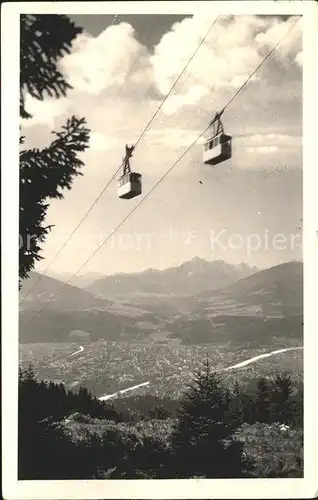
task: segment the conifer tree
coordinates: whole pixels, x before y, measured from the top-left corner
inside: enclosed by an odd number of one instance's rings
[[[230,400],[228,391],[226,391],[217,375],[210,370],[209,362],[207,361],[203,370],[196,373],[193,384],[182,399],[177,423],[173,432],[171,441],[174,457],[174,465],[176,477],[183,478],[195,477],[218,478],[226,478],[243,477],[249,466],[243,455],[243,444],[235,439],[233,435],[239,424],[233,416],[230,410]]]
[[[277,373],[273,386],[273,394],[272,411],[275,416],[275,420],[284,423],[290,423],[292,418],[293,406],[293,400],[292,402],[291,397],[293,390],[292,383],[290,375],[287,372]]]
[[[244,395],[242,394],[237,380],[236,380],[232,391],[232,395],[230,403],[230,407],[233,414],[237,416],[238,420],[242,423],[244,422],[244,410],[243,399]]]
[[[65,79],[58,69],[57,64],[58,60],[66,54],[70,53],[72,42],[76,36],[82,32],[82,28],[76,26],[70,20],[68,16],[62,15],[20,15],[20,114],[21,118],[30,118],[31,116],[25,108],[25,92],[27,92],[33,97],[42,101],[45,95],[58,98],[66,95],[67,90],[71,89],[70,85]]]
[[[84,118],[72,116],[66,123],[60,132],[53,132],[55,138],[49,146],[41,150],[36,149],[20,151],[20,212],[19,231],[20,235],[19,248],[19,286],[22,279],[27,278],[37,261],[41,260],[42,244],[45,240],[52,226],[45,225],[45,221],[50,199],[63,198],[63,190],[71,188],[74,178],[82,173],[83,162],[78,155],[88,147],[89,132]],[[21,15],[20,24],[21,38],[20,55],[20,117],[24,119],[32,118],[25,106],[25,97],[27,92],[34,98],[41,100],[48,96],[58,98],[66,95],[67,90],[72,88],[58,69],[57,64],[60,58],[71,51],[72,40],[83,30],[74,25],[66,15]],[[24,144],[24,137],[20,137],[20,144]]]
[[[260,377],[257,383],[257,388],[255,405],[256,407],[256,421],[264,423],[271,423],[272,419],[271,420],[272,414],[271,410],[272,396],[272,386],[271,382],[264,377]]]

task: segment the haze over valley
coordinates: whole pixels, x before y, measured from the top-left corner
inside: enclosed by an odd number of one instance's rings
[[[182,265],[162,271],[150,269],[144,272],[101,277],[82,288],[68,284],[61,290],[64,282],[44,276],[41,280],[36,272],[24,282],[21,290],[20,327],[21,361],[23,365],[33,362],[37,371],[44,379],[63,381],[69,387],[81,384],[91,389],[97,396],[151,381],[142,391],[164,394],[172,390],[179,393],[204,354],[208,354],[216,369],[223,369],[257,355],[280,349],[301,346],[303,337],[302,263],[297,261],[285,263],[261,271],[246,265],[233,266],[221,261],[208,262],[197,257]],[[296,350],[280,354],[239,370],[241,379],[251,378],[252,374],[270,371],[277,365],[302,372],[302,351]]]

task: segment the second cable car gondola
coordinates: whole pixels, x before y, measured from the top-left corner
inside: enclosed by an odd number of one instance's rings
[[[123,173],[118,180],[118,197],[122,199],[130,199],[136,197],[142,193],[142,178],[141,174],[136,172],[132,172],[130,166],[130,161],[129,161],[133,154],[134,146],[130,147],[126,145],[126,155],[123,161]]]
[[[232,137],[224,133],[224,129],[221,119],[222,112],[216,114],[213,120],[210,125],[210,129],[209,136],[206,140],[204,144],[203,160],[205,164],[214,165],[218,164],[231,158],[232,154]]]

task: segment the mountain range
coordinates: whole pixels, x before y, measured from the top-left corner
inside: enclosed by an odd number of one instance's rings
[[[203,342],[221,339],[234,342],[235,338],[239,341],[257,342],[283,337],[301,338],[303,329],[303,264],[299,262],[289,262],[258,272],[230,284],[226,287],[202,293],[196,297],[195,305],[188,315],[176,315],[169,323],[168,329],[173,337],[177,337],[187,342]]]
[[[187,295],[193,296],[203,292],[223,287],[239,279],[250,275],[259,270],[243,264],[236,266],[228,264],[223,261],[217,260],[209,262],[196,256],[190,261],[184,263],[178,266],[163,270],[149,269],[139,273],[126,273],[109,276],[98,279],[86,288],[95,295],[106,297],[127,296],[127,294],[170,294],[182,296]]]
[[[236,266],[220,261],[208,262],[198,257],[190,261],[163,271],[150,269],[139,273],[100,277],[83,289],[70,284],[64,285],[61,281],[34,273],[24,282],[20,293],[22,302],[20,309],[20,343],[37,342],[68,341],[71,331],[78,330],[89,332],[90,340],[129,338],[164,342],[171,337],[178,338],[183,342],[198,343],[221,339],[255,340],[278,336],[302,337],[303,291],[302,283],[303,265],[299,262],[289,262],[261,271],[243,264]],[[41,309],[41,313],[32,318]]]

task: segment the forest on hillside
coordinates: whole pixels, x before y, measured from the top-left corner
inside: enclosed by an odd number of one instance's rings
[[[281,372],[271,379],[259,378],[253,387],[243,391],[237,382],[230,386],[211,370],[208,361],[195,374],[192,382],[180,400],[150,396],[142,396],[116,400],[112,404],[99,401],[85,388],[81,387],[76,391],[66,390],[63,384],[54,384],[36,380],[31,366],[25,370],[20,369],[19,380],[19,479],[107,479],[192,478],[199,477],[204,478],[303,477],[303,398],[302,389],[296,389],[290,374]]]

